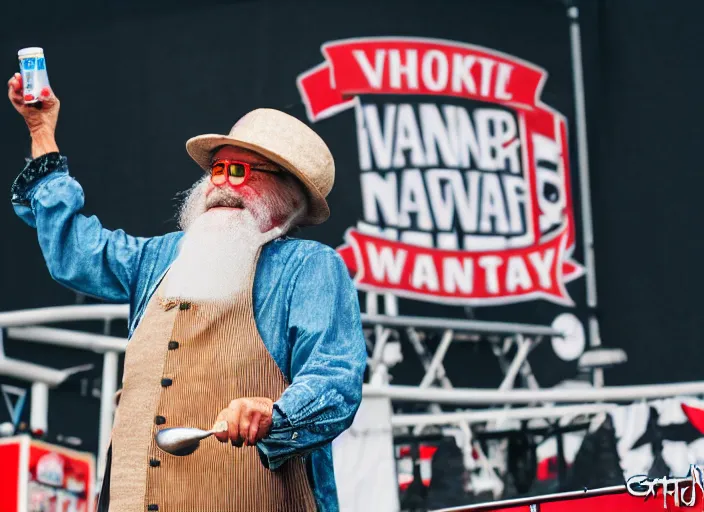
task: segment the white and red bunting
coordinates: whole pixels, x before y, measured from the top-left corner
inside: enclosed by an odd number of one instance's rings
[[[298,76],[298,85],[310,122],[317,122],[350,108],[355,108],[363,212],[358,224],[345,232],[345,244],[337,249],[361,290],[389,293],[418,300],[454,304],[486,305],[511,303],[542,298],[563,305],[574,305],[564,285],[585,273],[583,267],[571,258],[575,243],[575,229],[565,117],[540,101],[540,93],[548,72],[530,63],[489,49],[453,41],[403,37],[377,37],[334,41],[321,45],[325,62]]]

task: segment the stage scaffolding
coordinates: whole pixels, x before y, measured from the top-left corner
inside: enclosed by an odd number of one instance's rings
[[[466,455],[477,448],[476,436],[511,421],[573,419],[585,419],[612,410],[614,404],[663,397],[704,395],[704,382],[656,385],[575,389],[540,389],[534,381],[528,360],[529,351],[547,336],[561,336],[560,332],[550,327],[533,325],[446,319],[374,315],[364,315],[362,320],[370,346],[369,357],[370,382],[363,386],[364,400],[383,399],[391,403],[410,402],[428,405],[428,413],[400,414],[391,413],[387,426],[395,432],[419,436],[426,427],[433,426],[459,430],[457,438]],[[126,348],[127,340],[109,335],[41,326],[70,321],[98,320],[108,327],[112,321],[127,319],[127,306],[90,305],[57,307],[0,313],[0,324],[4,337],[103,353],[101,401],[99,428],[100,447],[98,477],[102,474],[105,450],[112,424],[114,403],[113,398],[118,388],[118,357]],[[489,336],[497,337],[497,358],[514,348],[512,359],[504,358],[504,379],[497,389],[454,388],[442,362],[451,343],[480,343]],[[31,428],[51,432],[50,420],[47,416],[49,389],[59,386],[69,377],[89,368],[85,366],[58,370],[8,358],[0,349],[0,374],[32,382]],[[391,386],[383,376],[386,370],[383,348],[390,338],[397,335],[400,330],[415,339],[414,348],[425,369],[425,374],[417,386]],[[424,341],[426,333],[442,333],[440,342],[433,352]],[[513,384],[519,374],[532,384],[523,389],[513,389]],[[479,462],[489,470],[497,462],[482,454]],[[441,405],[450,405],[460,409],[450,412],[442,411]]]

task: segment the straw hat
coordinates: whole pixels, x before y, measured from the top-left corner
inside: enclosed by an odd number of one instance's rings
[[[330,212],[326,199],[333,185],[335,172],[333,157],[325,142],[308,126],[290,115],[273,109],[257,109],[245,115],[233,126],[228,135],[206,134],[189,139],[186,143],[186,148],[189,154],[206,172],[210,171],[212,152],[220,146],[229,145],[251,150],[269,159],[297,177],[307,190],[309,198],[309,210],[302,223],[309,224],[320,224],[329,217]]]

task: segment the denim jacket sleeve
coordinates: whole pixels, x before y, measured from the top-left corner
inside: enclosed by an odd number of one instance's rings
[[[367,354],[361,323],[357,294],[343,262],[332,249],[326,248],[308,255],[299,267],[289,294],[288,334],[292,345],[291,360],[291,384],[275,404],[272,429],[267,437],[258,443],[260,456],[265,466],[274,470],[291,457],[308,453],[328,443],[350,426],[361,401],[362,386]]]
[[[121,230],[111,231],[104,229],[95,216],[87,217],[79,213],[84,205],[84,193],[79,183],[69,175],[67,159],[57,153],[50,153],[28,163],[12,185],[12,201],[15,212],[24,222],[37,229],[38,240],[50,274],[58,282],[76,291],[112,302],[128,302],[136,280],[141,257],[150,239],[129,236]]]

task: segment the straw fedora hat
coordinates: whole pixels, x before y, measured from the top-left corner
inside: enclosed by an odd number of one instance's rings
[[[245,115],[233,126],[228,135],[208,134],[193,137],[186,142],[187,152],[206,172],[210,171],[212,152],[217,148],[224,145],[230,145],[250,150],[266,157],[297,177],[307,190],[309,201],[309,209],[303,221],[304,224],[320,224],[328,218],[330,213],[326,198],[333,186],[335,171],[333,157],[325,142],[308,126],[290,115],[274,109],[257,109]]]

